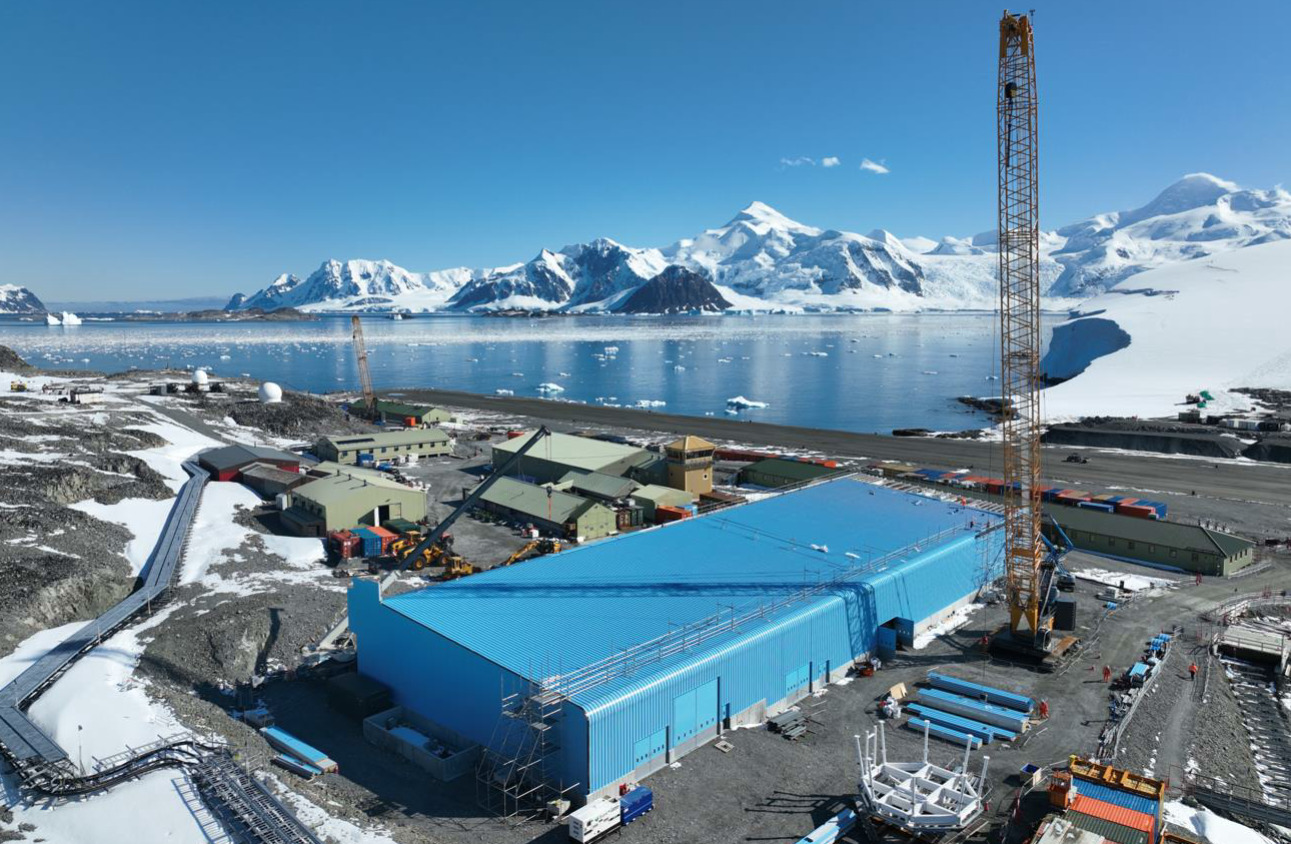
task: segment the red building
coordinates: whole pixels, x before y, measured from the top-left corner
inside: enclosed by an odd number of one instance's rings
[[[291,453],[269,448],[236,444],[207,450],[199,455],[199,465],[210,473],[215,481],[234,481],[239,479],[242,470],[254,464],[266,464],[290,471],[298,471],[300,464],[300,457]]]

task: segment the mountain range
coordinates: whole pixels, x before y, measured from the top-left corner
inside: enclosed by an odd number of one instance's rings
[[[387,261],[329,260],[306,278],[284,273],[265,289],[229,301],[228,308],[290,306],[315,311],[487,312],[512,309],[573,312],[619,312],[649,282],[671,267],[682,267],[706,280],[712,289],[689,278],[682,299],[674,291],[666,298],[668,312],[725,310],[754,311],[949,310],[994,308],[997,301],[995,233],[937,240],[920,237],[901,239],[882,229],[865,235],[801,224],[762,202],[753,202],[723,225],[660,248],[631,247],[605,237],[555,250],[543,249],[529,262],[491,269],[458,268],[425,273],[411,272]],[[1147,204],[1132,210],[1100,214],[1042,235],[1042,291],[1051,306],[1062,307],[1098,294],[1137,272],[1255,244],[1291,238],[1291,195],[1282,189],[1248,190],[1208,174],[1190,174],[1168,187]],[[630,311],[637,312],[646,297],[637,299]]]
[[[482,312],[516,310],[587,313],[642,312],[643,303],[655,301],[660,312],[719,311],[761,312],[898,311],[994,309],[998,301],[996,238],[994,231],[969,237],[901,238],[881,229],[865,235],[801,224],[762,202],[753,202],[724,224],[664,247],[632,247],[605,237],[553,251],[545,248],[527,262],[502,267],[414,272],[384,260],[328,260],[306,277],[284,273],[263,289],[228,300],[226,310],[292,307],[315,312]],[[1139,272],[1291,237],[1291,194],[1281,188],[1250,190],[1203,172],[1183,177],[1140,208],[1097,215],[1041,235],[1041,284],[1047,307],[1064,308],[1099,294]],[[0,314],[44,309],[28,290],[6,285],[0,291]],[[650,288],[645,286],[675,266],[689,273],[669,276]]]

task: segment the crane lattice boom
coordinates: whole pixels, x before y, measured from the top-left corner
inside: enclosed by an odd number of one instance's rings
[[[354,314],[351,321],[352,327],[352,339],[355,351],[364,403],[369,417],[373,418],[375,414],[375,396],[369,369],[367,352],[360,317]]]
[[[1001,341],[1001,381],[1004,399],[1003,460],[1005,519],[1005,560],[1010,610],[1010,630],[1016,634],[1025,628],[1039,636],[1047,625],[1042,616],[1042,544],[1040,525],[1039,369],[1040,327],[1039,238],[1037,166],[1037,99],[1032,29],[1029,17],[1005,13],[1000,24],[999,59],[999,86],[997,102],[998,144],[998,210]]]

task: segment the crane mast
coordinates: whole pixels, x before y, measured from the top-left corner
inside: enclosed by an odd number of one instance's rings
[[[1000,289],[1001,353],[1001,379],[1003,402],[1003,465],[1005,530],[1005,570],[1010,611],[1010,632],[1019,639],[1027,631],[1042,643],[1053,621],[1045,618],[1042,569],[1041,507],[1038,495],[1040,476],[1039,364],[1040,332],[1039,237],[1037,168],[1037,98],[1032,27],[1028,15],[1015,16],[1006,12],[1000,22],[997,112],[998,136],[998,250]]]
[[[375,397],[368,362],[367,352],[360,317],[354,314],[351,319],[352,329],[352,341],[354,346],[364,403],[369,418],[375,418]]]

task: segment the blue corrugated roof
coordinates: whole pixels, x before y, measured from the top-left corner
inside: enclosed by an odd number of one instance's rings
[[[1149,797],[1120,789],[1110,787],[1104,784],[1081,778],[1076,778],[1074,785],[1078,794],[1086,796],[1124,808],[1156,817],[1160,808],[1158,802]]]
[[[949,528],[980,529],[997,518],[978,510],[885,488],[853,479],[842,479],[657,529],[597,542],[557,554],[386,599],[384,605],[520,675],[534,679],[574,671],[630,647],[733,607],[750,608],[784,597],[866,561],[899,550]],[[757,632],[758,626],[749,626],[691,651],[613,679],[573,700],[587,707],[603,703],[704,652],[719,649],[732,638]],[[823,596],[782,611],[784,617],[818,610],[820,602],[839,599]],[[875,582],[889,575],[880,572],[864,576]]]

